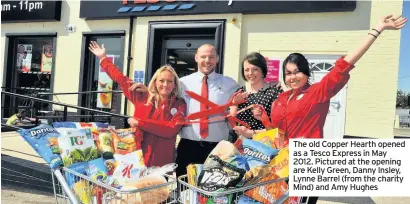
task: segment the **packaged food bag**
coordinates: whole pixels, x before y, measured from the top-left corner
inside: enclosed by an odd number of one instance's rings
[[[259,202],[264,203],[274,203],[283,195],[288,191],[288,187],[287,183],[283,180],[269,184],[260,186],[245,192],[245,195]],[[271,175],[267,176],[259,181],[258,183],[260,183],[274,180],[280,178],[275,174],[269,174]]]
[[[231,187],[235,187],[242,179],[246,171],[245,169],[241,168],[236,165],[237,163],[233,160],[232,164],[222,160],[217,156],[210,154],[204,164],[203,170],[200,175],[198,179],[198,186],[204,190],[209,191],[222,191]]]
[[[69,166],[74,163],[81,162],[87,162],[96,159],[100,157],[97,150],[92,137],[90,129],[66,129],[61,131],[61,135],[58,139],[59,144],[61,151],[61,155],[64,166]]]
[[[244,183],[244,185],[251,185],[255,183],[272,173],[272,168],[268,165],[264,165],[262,166],[254,167],[247,172],[245,173],[243,181]]]
[[[264,144],[269,147],[276,149],[280,149],[279,150],[287,146],[288,142],[286,141],[289,141],[285,138],[284,131],[281,130],[277,128],[256,134],[253,136],[253,140],[260,142]]]
[[[191,164],[187,166],[187,171],[188,183],[194,186],[197,186],[198,182],[198,179],[201,172],[202,172],[203,166],[202,164]]]
[[[116,161],[113,159],[106,159],[108,160],[104,160],[105,164],[105,165],[107,168],[107,175],[110,176],[112,175],[117,165]]]
[[[123,129],[109,130],[112,132],[113,140],[113,145],[115,153],[124,155],[141,149],[141,145],[142,137],[140,131],[136,131],[135,128],[131,128],[127,129]]]
[[[87,176],[96,181],[99,181],[105,183],[107,180],[107,175],[108,171],[106,165],[105,167],[104,159],[102,158],[97,158],[99,159],[92,160],[87,163],[87,165],[86,172]]]
[[[244,138],[242,140],[243,150],[243,154],[245,158],[246,158],[249,165],[250,169],[260,166],[268,164],[272,159],[275,155],[276,156],[279,151],[276,149],[271,148],[259,142]]]
[[[269,164],[272,168],[272,173],[278,174],[277,175],[281,178],[285,178],[289,176],[289,151],[288,147],[284,147],[286,148],[281,149],[278,154]]]
[[[77,128],[76,124],[73,122],[53,122],[52,125],[55,128]]]
[[[197,204],[231,204],[233,199],[234,194],[232,194],[224,196],[210,197],[204,196],[200,194],[198,194]]]
[[[141,177],[146,169],[143,158],[142,150],[137,150],[139,151],[132,152],[125,155],[118,154],[114,154],[114,158],[117,163],[117,167],[115,169],[112,178],[118,183],[122,186],[126,184],[127,183],[135,181]]]
[[[233,144],[228,141],[222,140],[224,141],[220,141],[211,152],[210,155],[214,155],[219,157],[220,159],[225,161],[226,160],[229,158],[233,157],[235,155],[240,155],[240,153]]]
[[[80,180],[74,184],[72,188],[74,192],[80,201],[84,204],[92,204],[92,190],[90,185],[88,181],[84,180]]]
[[[80,163],[75,163],[67,167],[69,169],[77,173],[77,174],[86,175],[87,163],[88,162],[78,162]],[[70,173],[67,171],[65,171],[65,176],[67,183],[70,188],[73,188],[73,185],[82,179],[74,174]]]
[[[124,194],[117,196],[128,203],[139,204],[149,204],[162,203],[167,200],[169,196],[171,191],[170,192],[169,186],[165,186],[156,188],[149,190],[140,192],[133,194]],[[150,187],[159,185],[164,184],[168,181],[162,176],[150,175],[137,180],[138,181],[129,182],[120,189],[125,190],[132,190]],[[118,202],[114,201],[115,202],[108,202],[113,204]]]
[[[238,200],[238,204],[263,204],[259,202],[258,202],[255,200],[248,197],[244,195],[241,195]]]
[[[41,125],[30,129],[23,129],[18,131],[19,133],[42,158],[49,164],[52,169],[56,168],[62,165],[62,161],[59,155],[59,146],[58,139],[61,134],[52,127],[48,125]]]

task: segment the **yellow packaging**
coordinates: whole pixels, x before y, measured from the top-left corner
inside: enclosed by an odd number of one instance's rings
[[[289,176],[289,151],[288,147],[284,147],[286,148],[281,149],[276,157],[274,159],[273,158],[269,164],[272,168],[272,173],[276,173],[280,178],[284,178]]]
[[[79,181],[73,185],[73,188],[74,192],[82,203],[87,204],[92,204],[91,196],[92,192],[92,190],[88,182],[84,180],[81,180]]]
[[[187,172],[188,182],[190,185],[197,186],[199,174],[201,173],[203,165],[199,164],[191,164],[187,166]]]
[[[192,185],[196,186],[197,182],[196,184],[196,168],[194,164],[191,164],[186,167],[187,168],[187,172],[188,182],[191,186]]]
[[[288,143],[283,131],[277,128],[256,134],[253,136],[253,140],[260,142],[272,148],[279,149],[281,149],[288,145],[286,144]]]

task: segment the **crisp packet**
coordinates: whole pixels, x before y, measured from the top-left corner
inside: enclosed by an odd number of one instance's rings
[[[280,150],[278,154],[269,164],[272,168],[272,172],[276,174],[281,178],[284,178],[289,176],[289,151],[288,147],[286,147],[281,150]]]
[[[41,125],[31,129],[23,129],[18,131],[19,133],[32,147],[50,166],[53,169],[58,167],[62,165],[62,161],[59,155],[59,146],[57,138],[61,137],[60,136],[59,132],[51,126],[47,125]]]
[[[140,131],[136,131],[135,128],[128,128],[130,129],[125,129],[109,130],[112,132],[113,140],[113,145],[115,153],[124,155],[141,149],[141,145],[142,137],[140,134]]]
[[[283,131],[277,128],[256,134],[253,136],[253,140],[260,142],[271,148],[280,149],[284,148],[287,144],[287,139],[286,139]]]
[[[146,169],[143,158],[142,150],[137,150],[139,151],[132,152],[125,155],[118,154],[114,154],[114,158],[117,163],[117,167],[116,167],[112,177],[122,186],[127,183],[135,181],[139,179]]]
[[[268,184],[257,187],[245,192],[245,195],[257,201],[264,203],[274,203],[283,195],[288,191],[288,184],[283,180]],[[267,176],[259,181],[258,183],[266,182],[274,180],[280,178],[275,174],[269,174],[271,175]]]
[[[254,168],[245,173],[243,181],[244,183],[244,185],[251,185],[257,182],[261,179],[270,174],[272,169],[269,165],[264,165],[262,166],[254,167]]]
[[[250,169],[267,164],[271,161],[274,156],[278,153],[278,150],[276,149],[271,148],[259,142],[244,138],[242,142],[244,152],[243,153],[244,157],[246,158],[249,165]]]
[[[204,169],[201,173],[198,179],[198,186],[204,190],[209,191],[221,191],[227,189],[231,187],[235,187],[242,179],[246,171],[234,165],[227,162],[223,161],[217,156],[211,154],[207,159],[204,165]]]

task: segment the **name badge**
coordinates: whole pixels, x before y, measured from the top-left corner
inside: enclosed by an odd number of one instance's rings
[[[171,115],[175,115],[177,113],[177,109],[176,108],[172,108],[170,111]]]

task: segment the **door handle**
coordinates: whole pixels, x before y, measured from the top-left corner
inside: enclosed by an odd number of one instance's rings
[[[334,102],[330,102],[331,106],[334,108],[339,112],[339,110],[341,107],[340,101],[332,101]]]

